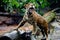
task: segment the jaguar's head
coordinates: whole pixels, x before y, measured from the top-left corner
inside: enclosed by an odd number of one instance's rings
[[[26,9],[29,9],[27,10],[31,9],[35,9],[35,7],[33,3],[29,3],[24,5]]]

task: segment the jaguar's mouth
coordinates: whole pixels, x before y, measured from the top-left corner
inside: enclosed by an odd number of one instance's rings
[[[30,8],[28,9],[35,9],[32,7]]]
[[[28,9],[35,9],[35,7],[33,6]]]

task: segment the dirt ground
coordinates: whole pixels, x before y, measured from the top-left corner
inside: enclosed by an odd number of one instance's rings
[[[0,35],[1,35],[12,30],[18,28],[16,26],[18,25],[7,26],[8,25],[3,25],[1,26],[0,24]]]

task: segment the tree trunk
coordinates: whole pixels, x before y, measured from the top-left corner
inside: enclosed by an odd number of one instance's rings
[[[49,11],[49,12],[44,14],[43,16],[46,20],[48,23],[52,20],[54,19],[52,18],[55,18],[56,13],[51,11]]]

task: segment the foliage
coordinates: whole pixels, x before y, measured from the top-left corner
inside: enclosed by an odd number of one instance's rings
[[[9,9],[11,13],[12,12],[14,8],[18,8],[19,7],[19,3],[15,0],[4,0],[2,1],[6,4],[5,8],[8,12]]]
[[[6,11],[12,12],[14,9],[18,10],[18,12],[23,13],[25,12],[24,7],[23,9],[24,4],[32,2],[30,3],[33,3],[36,7],[37,9],[42,8],[46,8],[44,7],[49,6],[49,4],[47,0],[3,0],[3,2],[7,5],[5,7]]]

